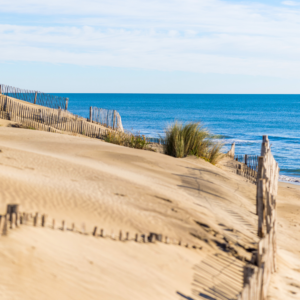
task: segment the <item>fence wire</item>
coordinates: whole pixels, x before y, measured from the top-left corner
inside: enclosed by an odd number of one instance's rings
[[[31,103],[52,108],[56,108],[56,109],[60,108],[66,110],[67,110],[68,106],[68,98],[56,96],[36,91],[22,89],[13,87],[6,85],[0,85],[0,94],[17,99],[25,101]]]
[[[90,120],[94,123],[98,123],[112,129],[120,131],[124,131],[122,124],[121,117],[119,113],[115,110],[109,110],[95,107],[91,107],[90,110]]]
[[[45,131],[54,132],[61,132],[63,131],[81,134],[89,137],[103,139],[105,138],[109,130],[98,125],[87,121],[87,119],[74,115],[66,110],[41,107],[25,104],[7,96],[0,95],[0,118],[12,121],[16,123],[12,126],[18,127],[20,125],[26,128],[32,128]]]
[[[258,156],[254,155],[235,155],[234,158],[237,161],[243,163],[248,167],[255,171],[257,171],[258,165]]]

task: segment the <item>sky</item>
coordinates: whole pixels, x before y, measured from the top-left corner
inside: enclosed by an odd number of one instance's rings
[[[300,94],[300,1],[255,1],[188,0],[10,0],[0,0],[0,83],[22,88],[58,93],[229,93],[283,93]]]

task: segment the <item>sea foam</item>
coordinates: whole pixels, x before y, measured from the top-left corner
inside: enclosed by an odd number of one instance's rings
[[[300,178],[295,177],[291,177],[283,175],[280,175],[279,178],[280,181],[285,181],[289,182],[300,183]]]

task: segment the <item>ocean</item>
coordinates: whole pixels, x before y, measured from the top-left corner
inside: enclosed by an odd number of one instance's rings
[[[232,142],[236,142],[236,154],[260,155],[262,135],[268,135],[271,145],[272,152],[280,167],[280,175],[300,178],[300,95],[250,95],[194,94],[68,94],[54,94],[69,98],[69,112],[88,118],[90,105],[107,109],[115,109],[120,113],[124,129],[145,135],[149,137],[158,137],[164,135],[164,128],[175,121],[187,122],[192,121],[199,121],[212,133],[219,136],[225,144],[224,151],[228,150]]]

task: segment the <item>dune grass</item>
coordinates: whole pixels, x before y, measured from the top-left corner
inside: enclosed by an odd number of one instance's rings
[[[127,147],[138,149],[147,149],[148,144],[146,140],[145,136],[138,134],[135,135],[131,133],[117,132],[113,131],[109,131],[107,135],[105,136],[104,140],[107,142]]]
[[[202,127],[202,125],[198,122],[191,122],[187,124],[183,125],[182,123],[176,122],[165,129],[165,153],[168,155],[180,158],[185,157],[188,155],[194,155],[200,157],[213,164],[215,164],[220,160],[223,155],[221,151],[223,144],[215,141],[208,130]]]

